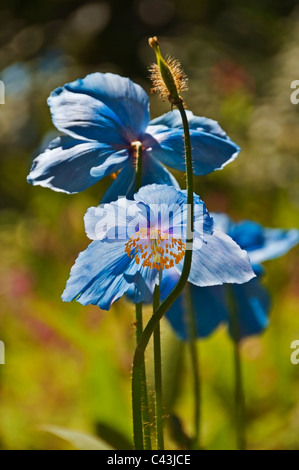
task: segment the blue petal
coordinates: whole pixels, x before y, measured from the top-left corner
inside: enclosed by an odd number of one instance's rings
[[[144,217],[142,209],[135,202],[122,197],[116,201],[109,203],[101,204],[97,207],[90,207],[87,211],[84,218],[85,230],[88,237],[93,240],[126,240],[136,232],[136,226],[147,226],[147,219]]]
[[[88,95],[75,93],[69,91],[65,88],[60,87],[52,92],[47,101],[50,108],[53,123],[58,130],[76,139],[97,141],[114,146],[116,150],[129,145],[129,141],[126,137],[125,128],[115,113],[103,103]]]
[[[195,312],[196,322],[196,333],[197,337],[205,337],[212,333],[222,322],[227,321],[227,314],[225,306],[224,286],[202,287],[198,287],[191,284],[187,284],[190,291],[192,304]],[[189,336],[187,312],[187,301],[186,297],[188,293],[186,289],[182,293],[171,306],[167,312],[166,317],[180,339],[184,340],[188,340]],[[164,300],[177,283],[180,276],[175,269],[171,269],[163,274],[160,289],[161,299]]]
[[[270,297],[267,291],[261,284],[259,279],[253,279],[247,283],[231,286],[238,319],[238,340],[253,335],[260,333],[269,325]],[[230,335],[234,338],[230,312],[230,303],[228,300],[227,286],[199,287],[189,284],[192,302],[196,317],[196,329],[197,337],[205,337],[212,333],[221,323],[228,323]],[[167,312],[166,317],[179,337],[184,340],[189,338],[188,329],[186,291],[185,289]],[[179,274],[173,269],[163,275],[160,290],[162,299],[166,298],[170,291],[174,288],[179,278]]]
[[[249,282],[241,285],[236,285],[232,286],[232,291],[234,295],[234,300],[238,321],[238,329],[239,339],[260,333],[268,326],[269,322],[268,316],[270,309],[270,297],[266,289],[260,283],[259,279],[254,279]],[[234,331],[231,319],[229,318],[229,331],[231,336],[235,339]]]
[[[200,286],[205,286],[220,285],[224,283],[244,283],[256,276],[251,267],[247,253],[243,250],[227,235],[216,229],[212,234],[205,234],[203,242],[195,237],[194,242],[194,249],[192,257],[192,263],[189,277],[189,281],[194,284]],[[181,271],[183,266],[183,262],[180,262],[178,266]]]
[[[225,233],[230,235],[231,233],[232,227],[235,225],[230,217],[223,213],[217,213],[211,212],[211,216],[213,217],[215,227]]]
[[[152,184],[143,187],[134,195],[134,199],[139,202],[149,206],[151,215],[151,221],[153,221],[155,216],[164,219],[173,230],[174,234],[183,240],[186,238],[187,212],[187,193],[174,187],[156,184]],[[194,234],[201,238],[205,233],[210,234],[213,229],[213,221],[205,207],[205,205],[198,195],[194,194]]]
[[[129,298],[135,303],[143,302],[144,303],[148,303],[152,302],[154,289],[156,284],[158,284],[159,275],[159,271],[146,267],[141,266],[138,272],[133,276],[126,276],[126,279],[135,283],[130,285],[130,287],[126,293]]]
[[[185,238],[187,214],[186,194],[182,191],[170,186],[155,184],[150,184],[152,185],[143,186],[134,196],[135,201],[144,205],[147,213],[147,217],[151,225],[158,224],[165,230],[172,230],[175,236],[183,240]]]
[[[135,192],[136,180],[136,171],[132,161],[130,159],[124,166],[116,178],[111,184],[108,189],[103,196],[100,203],[108,203],[117,199],[118,197],[125,196],[129,199],[133,199],[133,196]]]
[[[148,96],[142,88],[128,79],[114,74],[95,73],[67,84],[63,88],[59,88],[52,93],[49,99],[54,124],[60,130],[74,136],[82,136],[104,142],[119,144],[125,141],[129,143],[135,140],[140,140],[149,122],[149,103]]]
[[[190,133],[192,148],[193,169],[195,175],[205,175],[215,170],[224,168],[224,166],[235,159],[239,153],[240,149],[232,140],[221,138],[214,134],[191,129]],[[149,126],[147,129],[147,136],[145,140],[147,146],[152,148],[152,155],[166,165],[170,167],[181,171],[185,171],[185,162],[184,149],[183,132],[182,128],[174,128],[170,129],[164,126]]]
[[[158,184],[151,184],[146,186],[141,187],[134,197],[135,201],[150,205],[150,204],[159,206],[168,205],[174,205],[183,206],[187,200],[185,192],[171,186],[162,185]]]
[[[143,159],[142,166],[142,186],[148,185],[154,183],[161,184],[169,186],[173,186],[178,189],[180,188],[178,183],[174,177],[160,162],[153,158],[146,152]]]
[[[129,288],[134,281],[137,286],[137,293],[138,301],[146,301],[152,293],[154,283],[152,278],[156,273],[141,272],[134,260],[130,259],[125,252],[125,241],[114,242],[100,241],[96,240],[91,243],[85,251],[80,253],[72,269],[64,291],[61,298],[65,301],[71,301],[75,299],[83,305],[92,304],[97,305],[103,309],[108,310],[113,302],[120,298]]]
[[[115,152],[109,145],[96,142],[77,140],[67,136],[62,136],[53,140],[47,149],[34,160],[30,173],[27,178],[28,182],[32,184],[50,188],[57,191],[61,191],[69,193],[74,193],[82,191],[92,185],[104,176],[113,172],[120,168],[125,160],[127,160],[128,155],[125,151]],[[99,170],[96,176],[91,175],[91,170],[94,166],[98,166]]]
[[[114,200],[119,196],[125,196],[130,199],[132,199],[134,195],[136,187],[136,171],[133,160],[129,160],[124,168],[113,182],[103,197],[101,202],[110,202]],[[176,180],[166,168],[156,160],[149,155],[145,153],[142,164],[142,185],[145,186],[153,183],[157,183],[169,186],[173,186],[179,189],[179,186]],[[96,177],[98,173],[98,168],[93,168],[91,174]]]
[[[224,139],[228,139],[227,135],[217,122],[217,121],[205,117],[201,117],[195,116],[190,110],[186,110],[187,117],[190,129],[194,129],[215,135]],[[182,127],[182,119],[179,110],[173,110],[161,116],[150,121],[149,125],[162,125],[170,128],[177,127]]]
[[[124,277],[124,272],[135,266],[125,252],[125,242],[119,242],[111,243],[103,241],[93,241],[86,250],[80,253],[74,265],[71,270],[70,277],[67,282],[66,287],[62,295],[63,301],[71,301],[75,299],[84,305],[91,304],[99,305],[102,309],[109,309],[112,303],[123,295],[128,288],[129,284]]]
[[[212,214],[217,227],[229,234],[240,246],[248,252],[252,264],[258,264],[267,260],[279,257],[286,253],[299,242],[299,230],[295,229],[278,229],[266,228],[255,222],[247,220],[237,223],[235,223],[224,214]]]
[[[228,234],[244,249],[248,251],[259,249],[263,246],[264,242],[264,228],[259,224],[255,222],[251,221],[243,221],[239,223],[231,223]]]
[[[182,119],[179,111],[177,110],[173,110],[171,111],[151,120],[149,123],[150,126],[160,126],[158,125],[165,126],[171,128],[178,127],[182,127]],[[189,117],[194,114],[189,111],[186,111],[188,120],[189,122]]]
[[[288,230],[278,229],[274,229],[266,228],[263,233],[264,237],[264,241],[263,245],[258,249],[254,249],[252,248],[249,252],[249,256],[252,264],[257,263],[257,264],[267,260],[276,258],[283,255],[289,251],[293,247],[298,244],[299,240],[299,230],[293,229]]]

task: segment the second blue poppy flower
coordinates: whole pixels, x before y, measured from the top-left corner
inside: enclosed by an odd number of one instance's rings
[[[183,131],[178,111],[172,111],[150,122],[148,96],[142,88],[128,79],[115,74],[94,73],[53,90],[48,100],[53,122],[57,129],[65,134],[54,139],[45,151],[34,160],[28,179],[29,183],[68,193],[77,193],[89,187],[104,177],[113,173],[119,172],[101,201],[108,202],[116,199],[118,195],[132,196],[135,191],[135,178],[134,143],[141,142],[143,150],[143,173],[142,184],[159,183],[178,187],[176,180],[164,165],[180,171],[185,171]],[[194,174],[203,175],[222,168],[239,154],[240,148],[232,141],[215,121],[206,118],[194,116],[192,112],[187,110],[193,151],[193,160]]]

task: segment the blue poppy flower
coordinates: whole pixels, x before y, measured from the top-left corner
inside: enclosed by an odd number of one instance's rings
[[[79,255],[71,271],[62,299],[66,301],[76,300],[83,304],[95,304],[104,309],[109,309],[112,303],[118,299],[125,293],[130,291],[134,302],[147,302],[151,300],[155,285],[159,283],[160,275],[164,276],[171,267],[181,274],[186,246],[187,202],[186,192],[169,186],[152,184],[142,187],[134,196],[134,200],[121,198],[114,202],[90,208],[85,215],[85,228],[88,237],[93,240],[86,250]],[[213,221],[200,198],[194,194],[194,247],[189,281],[199,286],[219,285],[225,282],[234,283],[246,282],[255,276],[250,265],[247,253],[243,250],[227,235],[213,227]]]
[[[141,142],[143,150],[143,175],[142,184],[159,183],[178,187],[176,180],[166,168],[164,164],[177,170],[185,171],[183,131],[178,111],[174,111],[150,122],[148,96],[142,88],[129,79],[113,74],[94,73],[58,88],[52,92],[48,100],[53,122],[57,129],[65,134],[53,140],[47,149],[34,160],[28,179],[29,183],[68,193],[77,193],[89,187],[107,175],[119,172],[101,202],[109,202],[121,195],[133,196],[135,188],[136,159],[133,152],[137,142]],[[222,168],[237,156],[240,149],[225,133],[216,122],[206,118],[195,117],[192,113],[187,112],[190,124],[193,153],[194,174],[203,175]]]
[[[244,284],[230,286],[230,294],[226,286],[200,287],[190,284],[190,293],[195,311],[197,335],[199,337],[206,337],[222,323],[227,323],[232,337],[234,336],[230,314],[230,301],[229,294],[233,295],[238,321],[238,331],[239,339],[259,333],[267,327],[269,322],[270,296],[261,282],[263,270],[259,263],[283,255],[299,242],[299,230],[293,229],[289,230],[265,228],[259,224],[251,221],[243,221],[235,224],[226,214],[213,214],[215,225],[234,239],[241,247],[247,251],[257,277]],[[165,315],[177,334],[181,339],[185,340],[189,337],[186,313],[186,292],[183,292]],[[166,272],[161,284],[161,297],[165,298],[178,281],[177,273],[173,270]]]

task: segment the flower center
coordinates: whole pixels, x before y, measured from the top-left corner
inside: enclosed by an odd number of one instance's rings
[[[133,260],[133,256],[138,265],[141,261],[143,267],[147,267],[159,270],[169,269],[180,262],[184,256],[185,252],[185,245],[181,240],[166,232],[163,232],[156,228],[142,228],[130,238],[126,244],[125,253]]]

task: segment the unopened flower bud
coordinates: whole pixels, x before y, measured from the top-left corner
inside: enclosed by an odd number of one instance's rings
[[[174,105],[181,101],[180,92],[187,90],[187,78],[182,69],[179,60],[168,58],[164,59],[161,53],[157,37],[154,37],[149,39],[149,45],[154,49],[156,56],[157,64],[153,64],[150,68],[152,82],[154,86],[152,91],[159,93],[162,99],[168,98],[170,102]]]

